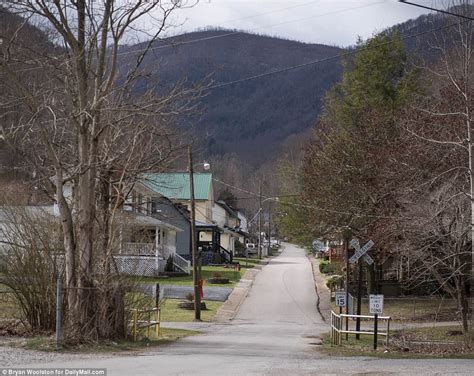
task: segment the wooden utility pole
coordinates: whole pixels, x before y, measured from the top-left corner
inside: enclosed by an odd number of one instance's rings
[[[350,278],[349,247],[349,241],[347,237],[345,237],[343,242],[345,250],[346,262],[346,273],[345,290],[346,304],[345,309],[346,315],[350,315],[349,314],[349,290],[350,284],[349,280]],[[346,340],[348,340],[348,335],[347,331],[349,330],[349,318],[346,316],[345,320],[346,334]]]
[[[268,207],[268,240],[267,251],[267,255],[270,255],[271,243],[271,202],[269,202]]]
[[[358,259],[358,277],[357,298],[357,310],[356,314],[359,316],[361,315],[361,311],[362,289],[362,284],[363,270],[362,259]],[[360,317],[356,317],[356,331],[359,332],[360,330],[361,321]],[[360,338],[360,333],[356,334],[356,339],[359,340]]]
[[[192,149],[191,145],[188,146],[189,172],[190,186],[191,228],[191,244],[192,252],[193,274],[194,296],[194,303],[195,321],[201,321],[201,305],[200,284],[200,280],[198,268],[198,262],[197,237],[195,221],[195,202],[194,193],[193,166]]]
[[[262,255],[261,239],[262,221],[262,185],[260,181],[259,194],[259,211],[258,216],[259,214],[258,233],[258,258],[261,259]]]

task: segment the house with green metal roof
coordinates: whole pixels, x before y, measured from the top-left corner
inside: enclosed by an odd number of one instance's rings
[[[155,194],[166,197],[173,202],[189,208],[190,202],[190,182],[189,173],[185,172],[175,173],[150,173],[142,175],[141,182],[145,187]],[[193,173],[194,186],[194,190],[196,213],[196,221],[211,224],[213,223],[212,211],[214,199],[212,183],[212,173]]]
[[[221,235],[225,238],[228,231],[225,227],[226,221],[222,222],[220,217],[216,215],[216,210],[218,205],[214,202],[214,196],[212,180],[212,173],[193,173],[194,187],[195,215],[197,234],[198,232],[198,245],[201,249],[203,254],[210,253],[208,262],[215,262],[214,254],[221,254],[225,261],[232,261],[232,253],[233,249],[224,248],[221,243]],[[175,206],[179,206],[181,214],[184,210],[189,212],[190,208],[190,178],[188,172],[175,172],[171,173],[148,173],[141,176],[140,184],[142,187],[142,193],[148,197],[148,201],[157,201],[159,197],[165,197],[171,201]],[[177,243],[190,245],[190,232],[178,234]],[[190,247],[186,250],[180,247],[176,251],[183,256],[189,258],[190,254]],[[228,241],[224,244],[234,244]],[[181,223],[180,227],[184,228]],[[206,263],[205,259],[202,263]],[[164,211],[164,208],[159,209]]]

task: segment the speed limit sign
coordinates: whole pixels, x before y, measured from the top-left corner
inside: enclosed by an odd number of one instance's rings
[[[337,291],[335,294],[335,298],[336,306],[339,307],[345,307],[346,305],[346,295],[345,291]]]
[[[379,314],[383,313],[384,295],[373,295],[371,294],[369,298],[369,312],[372,314]]]

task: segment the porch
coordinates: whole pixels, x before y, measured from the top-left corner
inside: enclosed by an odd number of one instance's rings
[[[157,276],[165,271],[166,264],[169,257],[172,257],[175,269],[190,273],[190,264],[176,253],[176,234],[182,230],[172,225],[155,218],[138,213],[125,212],[124,215],[126,225],[122,225],[120,231],[120,241],[118,249],[114,256],[119,272],[125,274],[140,276]]]

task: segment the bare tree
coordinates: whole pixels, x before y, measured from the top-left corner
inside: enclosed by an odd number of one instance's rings
[[[186,89],[179,83],[167,93],[158,95],[152,84],[139,91],[136,86],[146,78],[146,72],[141,69],[144,58],[165,28],[173,11],[186,5],[183,1],[136,0],[132,2],[109,0],[102,2],[82,0],[71,2],[27,0],[7,2],[10,10],[24,15],[41,24],[50,37],[50,49],[31,52],[29,47],[19,39],[26,22],[20,23],[15,31],[3,39],[2,73],[7,89],[3,101],[3,136],[14,150],[23,156],[25,165],[41,184],[54,195],[58,206],[65,251],[65,269],[71,335],[87,338],[108,337],[95,319],[93,310],[98,298],[92,291],[99,281],[95,280],[93,266],[98,259],[102,260],[108,272],[114,242],[113,232],[114,215],[141,172],[163,168],[163,163],[172,159],[176,150],[180,149],[179,140],[171,127],[177,116],[193,110],[194,99],[200,95],[199,88]],[[123,54],[120,46],[136,29],[137,24],[145,15],[153,21],[152,34],[140,50],[131,52],[135,58],[132,65],[120,61]],[[69,201],[65,191],[68,185],[72,186],[73,198]],[[110,306],[117,303],[111,298]]]
[[[472,242],[474,231],[474,151],[472,121],[474,102],[474,86],[473,55],[474,27],[471,21],[453,17],[448,17],[449,22],[455,21],[456,26],[434,33],[431,47],[440,58],[437,64],[424,65],[420,67],[424,78],[427,95],[420,96],[411,106],[407,121],[404,126],[412,151],[407,154],[412,157],[416,154],[416,163],[406,161],[405,166],[413,166],[411,177],[410,194],[424,188],[424,197],[418,196],[417,203],[424,205],[423,201],[431,201],[432,208],[428,210],[432,215],[428,228],[441,237],[453,236],[451,243],[432,243],[440,245],[437,252],[449,252],[444,261],[457,268],[442,283],[439,279],[442,274],[435,268],[436,264],[442,269],[442,262],[437,262],[431,269],[432,275],[452,294],[449,288],[452,278],[466,278],[470,265],[470,298],[471,326],[474,309],[474,254]],[[468,314],[466,284],[458,281],[456,285],[460,309],[462,313],[464,330],[467,330],[467,318]],[[471,0],[458,0],[448,2],[455,12],[471,18],[474,14],[474,6]],[[456,232],[449,232],[445,227],[463,227],[469,229],[467,239],[465,232],[458,228]],[[466,245],[471,246],[471,257],[467,259],[465,252]],[[445,223],[447,215],[450,219],[449,226]],[[451,192],[441,196],[438,192]],[[467,216],[471,218],[470,222],[465,220]],[[434,249],[431,245],[427,249]]]

